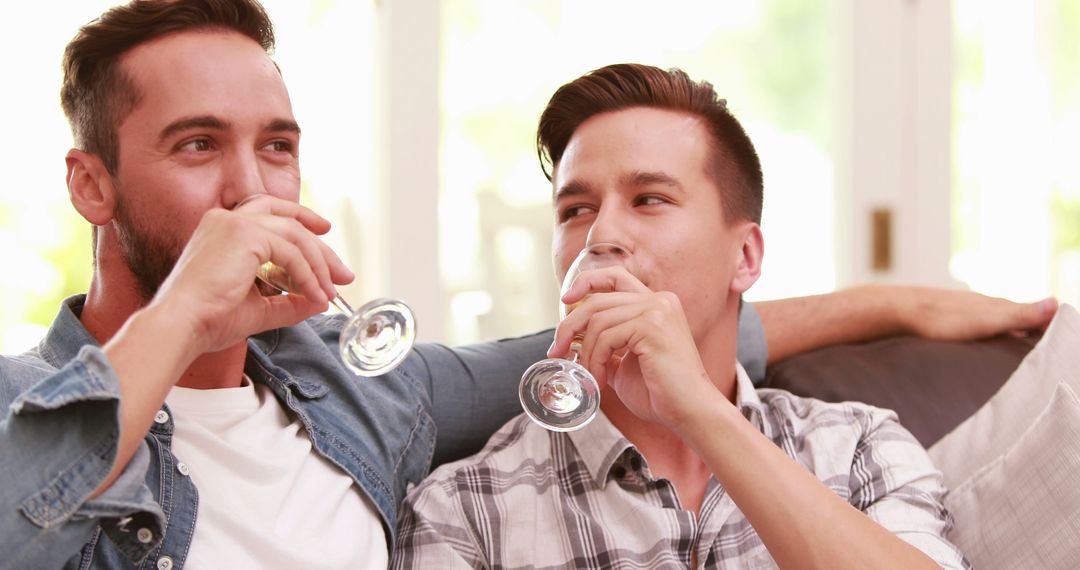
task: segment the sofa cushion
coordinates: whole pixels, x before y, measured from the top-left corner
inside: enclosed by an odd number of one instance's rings
[[[867,343],[838,345],[799,355],[770,366],[762,387],[785,389],[796,394],[833,402],[853,400],[896,411],[902,424],[925,446],[930,446],[972,414],[996,392],[1036,342],[1037,337],[1002,336],[974,342],[949,342],[910,337],[892,337]]]
[[[1043,337],[1001,389],[981,409],[930,449],[931,458],[943,473],[946,486],[951,489],[944,502],[955,516],[955,527],[949,538],[962,549],[976,568],[1075,568],[1080,555],[1080,442],[1080,314],[1072,307],[1063,305]]]

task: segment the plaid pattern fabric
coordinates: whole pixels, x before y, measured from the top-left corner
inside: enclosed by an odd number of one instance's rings
[[[608,568],[639,569],[690,567],[694,560],[700,568],[773,568],[776,564],[749,522],[715,479],[711,477],[699,515],[682,508],[674,488],[666,479],[653,479],[646,460],[601,413],[587,428],[571,433],[547,432],[522,415],[506,424],[477,455],[439,468],[408,495],[401,516],[392,568]],[[779,447],[855,507],[947,568],[969,568],[966,559],[944,538],[952,520],[942,503],[944,491],[939,472],[932,466],[924,448],[898,423],[894,412],[856,403],[833,404],[799,397],[780,390],[754,389],[741,366],[738,370],[738,404],[744,416]]]

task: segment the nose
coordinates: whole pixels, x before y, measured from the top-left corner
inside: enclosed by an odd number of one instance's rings
[[[630,253],[623,247],[619,245],[610,243],[595,243],[587,246],[585,253],[580,262],[581,266],[579,269],[590,269],[613,266],[626,266],[630,257]]]
[[[229,209],[233,209],[249,199],[259,195],[268,193],[263,177],[260,164],[254,152],[247,153],[241,152],[235,152],[225,158],[221,181],[222,189],[222,201],[224,206]]]
[[[588,232],[585,246],[589,248],[597,244],[602,244],[606,246],[604,250],[609,254],[615,254],[614,249],[621,250],[622,254],[628,255],[632,248],[631,232],[628,226],[628,218],[622,210],[622,205],[606,203],[601,205]]]

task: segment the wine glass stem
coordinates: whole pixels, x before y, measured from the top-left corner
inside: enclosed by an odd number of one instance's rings
[[[578,363],[580,356],[581,344],[581,340],[576,335],[574,339],[571,343],[567,360],[574,363]]]
[[[352,316],[354,313],[354,311],[347,301],[339,295],[335,295],[330,301],[337,309],[343,313],[348,316]]]

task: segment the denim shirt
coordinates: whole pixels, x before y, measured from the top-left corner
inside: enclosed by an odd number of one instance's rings
[[[185,562],[198,511],[198,491],[171,453],[173,418],[167,405],[158,412],[148,434],[117,480],[99,497],[88,499],[111,469],[119,436],[119,382],[102,349],[78,320],[85,296],[68,298],[46,336],[36,349],[16,357],[0,357],[0,402],[7,410],[0,426],[0,568],[180,568]],[[321,314],[293,327],[273,330],[250,339],[245,371],[254,381],[267,384],[283,406],[303,423],[315,451],[349,474],[377,508],[392,545],[398,507],[408,488],[420,482],[432,466],[477,452],[491,434],[520,411],[516,388],[522,371],[543,356],[552,338],[552,331],[453,349],[434,344],[418,345],[401,366],[381,378],[358,378],[345,368],[338,354],[338,336],[343,318]],[[763,330],[753,310],[743,310],[740,322],[740,359],[746,358],[758,378],[763,377],[765,357]]]

